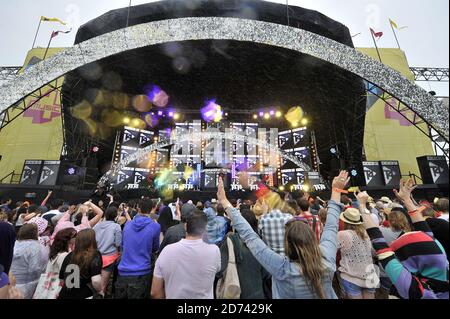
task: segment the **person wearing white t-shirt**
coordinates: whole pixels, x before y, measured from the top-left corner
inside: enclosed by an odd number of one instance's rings
[[[214,299],[213,287],[216,274],[221,270],[221,257],[219,248],[215,245],[205,243],[202,239],[206,230],[207,218],[203,212],[197,211],[192,214],[187,220],[186,227],[186,238],[177,243],[166,246],[157,259],[154,271],[151,293],[152,298],[157,299]]]

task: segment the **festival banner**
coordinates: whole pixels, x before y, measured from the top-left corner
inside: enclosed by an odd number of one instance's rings
[[[416,158],[421,156],[434,154],[432,144],[429,138],[397,112],[389,105],[375,95],[369,93],[367,101],[367,110],[364,140],[365,153],[368,161],[374,161],[395,160],[399,161],[401,172],[405,174],[413,173],[420,176],[420,173]],[[402,50],[396,49],[379,49],[383,57],[383,63],[392,68],[397,70],[410,80],[414,82],[414,76],[410,70],[405,54]],[[375,49],[371,48],[360,48],[359,51],[377,60],[377,53]],[[428,130],[426,124],[420,125],[424,132]],[[379,91],[375,87],[370,91]],[[390,103],[397,102],[393,99]]]
[[[42,92],[48,94],[38,102],[35,97],[28,97],[25,101],[26,105],[32,106],[12,122],[0,131],[0,154],[3,158],[0,162],[0,179],[14,171],[16,175],[21,173],[24,161],[31,158],[43,160],[59,160],[61,155],[63,140],[63,132],[61,115],[61,96],[59,91],[53,89],[49,86],[42,87]],[[45,52],[45,48],[36,48],[28,52],[22,72],[33,65],[42,61]],[[50,48],[47,54],[47,58],[63,50],[62,48]],[[57,87],[62,86],[63,78],[60,78],[50,84]],[[19,111],[10,111],[10,115],[15,116]]]

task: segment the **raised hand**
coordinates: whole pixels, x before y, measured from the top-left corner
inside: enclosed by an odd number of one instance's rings
[[[416,185],[415,184],[412,178],[410,178],[406,180],[402,179],[400,182],[400,190],[398,190],[394,189],[393,191],[396,197],[400,200],[404,202],[411,199],[412,193],[418,186]]]
[[[340,189],[345,189],[345,188],[348,184],[350,180],[350,179],[349,175],[347,171],[341,171],[339,175],[338,176],[334,178],[332,185],[333,188]]]
[[[365,207],[365,206],[369,200],[370,197],[366,191],[364,192],[359,192],[356,196],[357,199],[360,204],[361,205]]]
[[[217,197],[218,201],[225,209],[229,207],[231,205],[226,196],[226,191],[225,193],[224,185],[222,177],[219,177],[218,184],[218,188]]]

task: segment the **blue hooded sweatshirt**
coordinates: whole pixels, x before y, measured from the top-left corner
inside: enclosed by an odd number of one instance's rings
[[[142,276],[151,274],[152,254],[159,251],[160,225],[148,217],[137,215],[132,221],[127,223],[123,231],[122,248],[123,253],[120,263],[118,267],[120,276]]]

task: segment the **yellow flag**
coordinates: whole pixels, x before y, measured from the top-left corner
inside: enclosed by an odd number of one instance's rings
[[[58,22],[64,25],[66,25],[66,23],[61,20],[57,18],[50,18],[42,16],[41,17],[41,21],[52,22]]]
[[[391,24],[394,28],[399,29],[398,24],[394,21],[391,19],[389,19]]]

